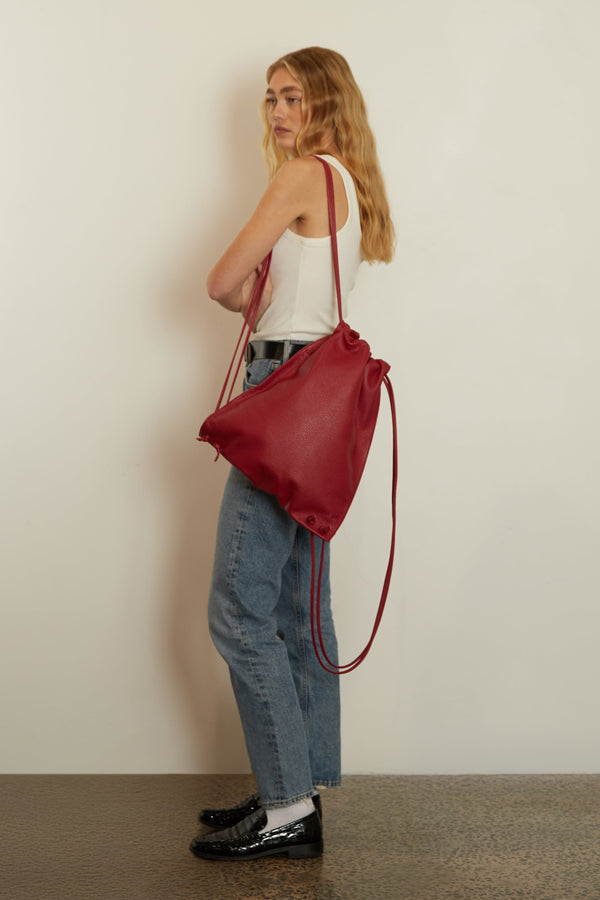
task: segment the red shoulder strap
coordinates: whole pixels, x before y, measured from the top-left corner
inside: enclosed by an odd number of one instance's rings
[[[333,182],[330,165],[325,160],[318,156],[314,155],[314,158],[318,160],[323,166],[325,171],[328,205],[330,231],[334,273],[339,319],[340,323],[343,322],[341,295],[341,288],[338,251],[334,193]]]
[[[239,350],[239,358],[229,388],[229,392],[225,402],[228,403],[231,399],[232,393],[255,322],[258,310],[270,268],[272,253],[271,251],[263,261],[242,328],[226,376],[216,407],[215,412],[221,407],[222,403],[236,358]],[[240,345],[246,330],[246,336],[240,351]]]
[[[384,381],[388,393],[391,411],[393,436],[392,465],[392,527],[389,558],[381,596],[373,628],[369,641],[359,655],[353,660],[347,664],[339,665],[330,660],[325,649],[321,630],[320,599],[321,583],[323,560],[323,546],[321,550],[321,556],[318,577],[318,587],[315,593],[315,536],[311,533],[312,569],[311,584],[311,626],[313,642],[318,661],[322,667],[332,674],[345,674],[354,670],[366,657],[373,643],[381,622],[388,594],[392,574],[395,546],[396,524],[396,501],[398,468],[397,461],[397,429],[395,403],[391,382],[386,374]]]

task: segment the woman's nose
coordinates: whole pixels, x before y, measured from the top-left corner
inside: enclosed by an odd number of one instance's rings
[[[275,102],[271,107],[271,118],[280,120],[283,115],[283,110],[281,105],[279,101],[275,101]]]

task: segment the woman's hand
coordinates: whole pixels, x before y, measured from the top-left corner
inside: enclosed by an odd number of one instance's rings
[[[260,271],[258,266],[244,282],[241,289],[241,301],[240,312],[245,318],[252,299]],[[253,331],[255,331],[264,313],[269,306],[271,301],[272,291],[272,282],[269,274],[265,283],[263,292],[254,325]]]

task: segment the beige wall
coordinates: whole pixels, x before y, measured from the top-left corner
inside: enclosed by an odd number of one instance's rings
[[[365,4],[301,3],[210,4],[179,0],[38,3],[2,2],[1,98],[2,497],[0,676],[2,731],[0,766],[5,772],[237,772],[248,766],[227,675],[206,634],[205,611],[216,515],[227,466],[194,440],[198,424],[214,403],[238,323],[206,298],[203,283],[208,268],[247,216],[265,184],[257,110],[266,65],[283,51],[314,43],[336,47],[348,57],[368,100],[398,228],[400,248],[394,266],[361,271],[352,321],[392,365],[400,432],[399,528],[395,575],[382,631],[366,664],[343,681],[345,772],[597,772],[600,753],[597,709],[599,604],[598,369],[599,328],[597,58],[599,6],[584,0],[411,0]],[[343,658],[352,657],[367,637],[383,575],[389,524],[389,437],[385,414],[364,487],[346,527],[334,542],[336,605]],[[182,272],[193,257],[197,288],[182,290]]]

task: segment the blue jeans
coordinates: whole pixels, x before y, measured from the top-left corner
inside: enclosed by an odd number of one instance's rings
[[[209,604],[209,628],[215,646],[227,662],[245,736],[247,749],[263,805],[267,808],[285,806],[313,795],[317,785],[338,786],[341,779],[340,715],[339,676],[327,672],[318,664],[312,643],[310,619],[311,567],[310,532],[295,522],[281,507],[274,496],[258,490],[239,470],[232,468],[226,485],[219,518],[215,556]],[[330,604],[329,571],[329,543],[323,543],[324,560],[321,599],[322,632],[329,657],[337,662],[337,645]],[[281,363],[257,358],[248,366],[244,390],[264,380]],[[317,566],[320,555],[320,541],[316,541]]]

